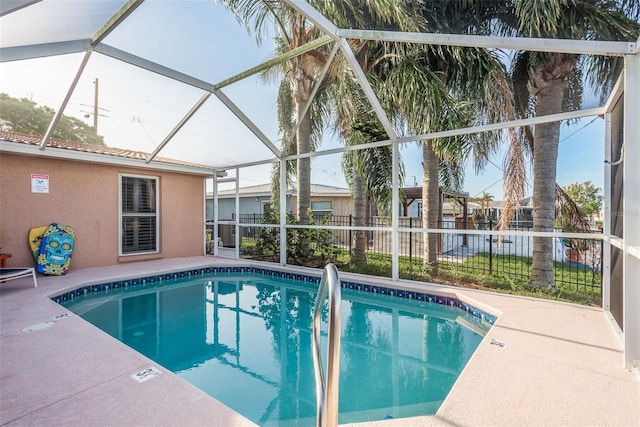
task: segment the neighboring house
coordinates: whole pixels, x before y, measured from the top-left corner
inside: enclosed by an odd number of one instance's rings
[[[512,221],[520,225],[532,225],[533,220],[532,213],[533,212],[532,197],[527,197],[520,200],[521,207],[516,211]],[[502,213],[505,201],[489,201],[489,213],[488,217],[494,221],[498,221]]]
[[[204,250],[204,209],[205,179],[210,178],[212,168],[163,158],[156,158],[148,164],[144,163],[147,153],[52,139],[44,151],[39,150],[42,137],[0,131],[0,230],[2,251],[12,254],[8,266],[33,266],[34,260],[28,246],[27,235],[31,228],[56,223],[68,225],[74,228],[76,240],[70,269],[112,265],[122,262],[150,259],[202,255]],[[34,179],[40,179],[40,186],[34,189]]]
[[[447,192],[441,189],[441,194],[443,199],[442,212],[442,220],[445,221],[453,217],[462,218],[466,203],[466,211],[470,219],[475,211],[483,211],[488,218],[494,221],[498,221],[503,211],[504,201],[489,201],[488,206],[483,208],[484,205],[482,199],[469,197],[469,193],[463,192]],[[402,189],[406,199],[402,206],[401,215],[405,217],[420,218],[423,212],[422,191],[421,187],[407,187]],[[528,224],[532,223],[532,197],[526,197],[521,200],[521,206],[516,212],[512,221],[521,224]]]
[[[318,219],[330,213],[336,216],[347,216],[353,214],[353,205],[350,190],[345,188],[316,184],[311,184],[311,209]],[[260,222],[261,216],[265,211],[265,207],[271,204],[271,186],[267,184],[243,187],[238,189],[239,201],[239,217],[241,222],[245,223]],[[236,220],[235,195],[235,189],[219,191],[218,196],[218,219],[223,220]],[[295,182],[288,185],[286,207],[288,213],[293,213],[297,202],[297,187]],[[208,221],[213,221],[213,193],[207,193],[206,216]]]

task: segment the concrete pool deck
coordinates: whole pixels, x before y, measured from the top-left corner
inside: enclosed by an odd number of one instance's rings
[[[63,277],[39,276],[37,289],[29,277],[0,284],[0,425],[13,426],[54,425],[77,426],[250,426],[254,424],[196,388],[52,301],[47,297],[88,282],[99,283],[123,278],[156,274],[205,266],[247,264],[243,261],[203,256],[130,263],[107,267],[71,270]],[[621,345],[601,309],[458,288],[400,282],[403,288],[419,287],[454,292],[460,297],[477,301],[480,308],[490,307],[499,317],[476,351],[436,416],[387,420],[356,425],[385,427],[439,425],[446,426],[534,426],[581,425],[640,426],[640,382],[637,375],[623,367]],[[163,373],[140,384],[130,376],[153,365]],[[53,321],[53,326],[31,332],[22,332],[25,327]],[[363,276],[345,274],[340,277],[364,282]],[[381,278],[367,278],[367,282],[381,283]],[[266,268],[279,266],[250,262]],[[492,340],[502,342],[504,346],[490,344]],[[65,313],[68,317],[54,318]]]

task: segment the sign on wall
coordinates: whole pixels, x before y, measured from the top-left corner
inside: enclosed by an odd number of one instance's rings
[[[41,174],[31,174],[31,193],[49,193],[49,175]]]

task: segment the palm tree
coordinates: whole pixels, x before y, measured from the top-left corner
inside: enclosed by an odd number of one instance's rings
[[[380,92],[388,110],[397,113],[394,117],[399,118],[412,133],[418,134],[466,126],[473,124],[514,119],[514,113],[511,89],[505,77],[505,71],[496,55],[484,49],[465,49],[454,47],[427,45],[414,46],[409,44],[404,46],[404,55],[390,58],[379,65]],[[479,170],[483,167],[490,152],[497,146],[501,133],[484,133],[437,140],[423,141],[423,227],[433,229],[439,227],[439,188],[441,183],[449,189],[459,189],[463,178],[462,166],[467,158],[472,155]],[[483,18],[494,12],[496,2],[480,2],[458,1],[444,2],[434,0],[425,2],[422,12],[428,23],[427,31],[489,33],[489,22]],[[425,256],[425,265],[434,276],[438,274],[437,261],[437,234],[426,233],[424,238]],[[518,136],[511,130],[510,139],[518,140]],[[462,102],[458,99],[472,99],[474,102]]]
[[[365,227],[367,223],[369,197],[375,202],[379,212],[385,213],[390,206],[392,194],[392,154],[389,146],[346,152],[343,156],[343,171],[353,195],[354,207],[354,226]],[[358,82],[349,68],[344,67],[341,76],[330,90],[330,98],[336,114],[334,128],[348,147],[386,139],[388,135],[365,98]],[[350,262],[359,263],[366,261],[367,232],[363,230],[354,230],[350,256]],[[369,62],[365,55],[368,51],[366,44],[359,43],[356,47],[361,65],[365,70]],[[401,180],[403,175],[402,164],[400,170]]]
[[[503,94],[510,95],[510,90],[504,79],[504,72],[495,57],[484,50],[476,50],[467,55],[464,49],[371,42],[366,42],[353,45],[360,63],[380,96],[388,100],[385,106],[388,115],[397,119],[398,126],[414,133],[423,133],[467,125],[473,120],[513,119],[514,115],[499,110],[512,101],[505,102]],[[423,181],[424,227],[437,229],[439,210],[439,187],[442,182],[446,188],[459,188],[462,181],[462,163],[473,152],[477,167],[481,168],[489,153],[496,144],[497,134],[456,137],[440,141],[423,141],[424,177]],[[482,27],[485,10],[467,1],[447,2],[431,1],[421,12],[436,24],[430,29],[443,30],[464,25],[466,29]],[[368,153],[378,153],[385,150],[364,150],[363,152],[351,153],[346,158],[347,172],[354,194],[356,221],[364,221],[364,197],[357,195],[358,191],[372,191],[360,182],[362,177],[380,177],[380,170],[388,172],[390,167],[371,171],[372,162],[360,160]],[[342,137],[351,144],[365,142],[358,128],[362,129],[363,119],[368,120],[369,131],[379,125],[369,110],[352,107],[351,102],[342,102],[345,106],[340,114],[359,118],[354,122],[344,119],[339,127]],[[425,238],[425,261],[433,274],[437,275],[437,235],[427,234]],[[452,93],[485,97],[473,107],[480,107],[482,114],[473,114],[471,104],[464,104],[453,99]],[[357,233],[353,260],[364,260],[364,232]],[[375,132],[369,133],[370,140],[376,140]],[[354,95],[339,98],[345,100],[358,96]],[[470,23],[468,16],[477,18]]]
[[[282,80],[278,97],[278,114],[280,126],[283,136],[283,153],[288,154],[304,154],[313,151],[320,142],[324,126],[328,119],[327,112],[327,101],[324,97],[325,91],[320,90],[308,114],[304,114],[304,108],[311,96],[319,75],[328,58],[327,52],[323,48],[313,50],[294,58],[277,71],[287,78]],[[319,33],[310,21],[279,0],[223,0],[224,3],[249,30],[251,22],[258,41],[269,31],[271,22],[276,28],[277,35],[276,40],[278,53],[282,53],[303,45],[319,37]],[[338,25],[347,26],[351,25],[360,26],[373,22],[401,22],[396,27],[405,28],[410,23],[415,21],[416,16],[406,8],[412,4],[402,2],[391,5],[383,0],[364,0],[347,2],[311,2],[318,10],[331,19]],[[297,216],[301,224],[308,223],[308,212],[310,208],[310,158],[297,159],[296,175],[297,179]],[[296,130],[295,138],[291,138],[294,129]],[[295,148],[291,145],[291,141],[295,141]]]
[[[392,200],[393,177],[392,172],[392,151],[390,145],[347,152],[343,155],[343,169],[348,182],[352,190],[354,202],[354,226],[367,226],[369,198],[375,203],[378,212],[382,215],[388,215]],[[350,146],[375,141],[384,140],[386,136],[385,130],[375,117],[372,111],[368,111],[358,118],[354,118],[345,130],[343,135],[345,143]],[[353,243],[349,261],[357,263],[366,261],[367,235],[366,231],[356,229],[353,233]],[[404,169],[402,161],[399,166],[399,181],[401,186],[404,178]]]
[[[310,153],[320,143],[324,123],[326,119],[321,90],[317,102],[313,103],[308,113],[304,115],[304,109],[310,98],[319,75],[328,59],[327,47],[323,46],[309,51],[265,72],[264,76],[267,81],[276,76],[281,79],[278,95],[278,118],[282,135],[283,151],[285,155]],[[281,54],[302,46],[316,39],[321,35],[311,22],[284,3],[278,0],[222,0],[223,4],[234,13],[237,18],[249,31],[254,31],[258,43],[275,28],[276,54]],[[300,223],[308,223],[308,212],[310,208],[310,157],[296,160],[297,198],[296,212]]]
[[[514,30],[518,36],[574,39],[635,40],[638,35],[638,23],[632,19],[638,17],[638,5],[633,2],[609,0],[594,0],[575,2],[556,0],[533,2],[525,0],[513,0],[515,29],[503,21],[504,29],[512,35]],[[620,63],[608,58],[599,58],[562,53],[519,52],[513,62],[514,85],[520,88],[528,87],[528,97],[522,95],[521,110],[526,111],[530,108],[529,98],[535,101],[535,116],[559,113],[579,106],[582,99],[582,73],[584,69],[590,72],[588,82],[597,82],[596,88],[610,88],[612,81],[619,75]],[[532,139],[533,169],[534,176],[533,189],[533,231],[552,231],[556,215],[555,206],[557,188],[556,181],[556,169],[560,130],[560,122],[535,125]],[[533,237],[533,263],[531,285],[540,288],[554,288],[552,239],[544,237]]]

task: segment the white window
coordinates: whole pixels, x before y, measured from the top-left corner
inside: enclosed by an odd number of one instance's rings
[[[158,252],[158,177],[120,175],[120,251],[121,255]]]
[[[317,220],[319,220],[332,213],[332,201],[311,201],[311,210]]]

